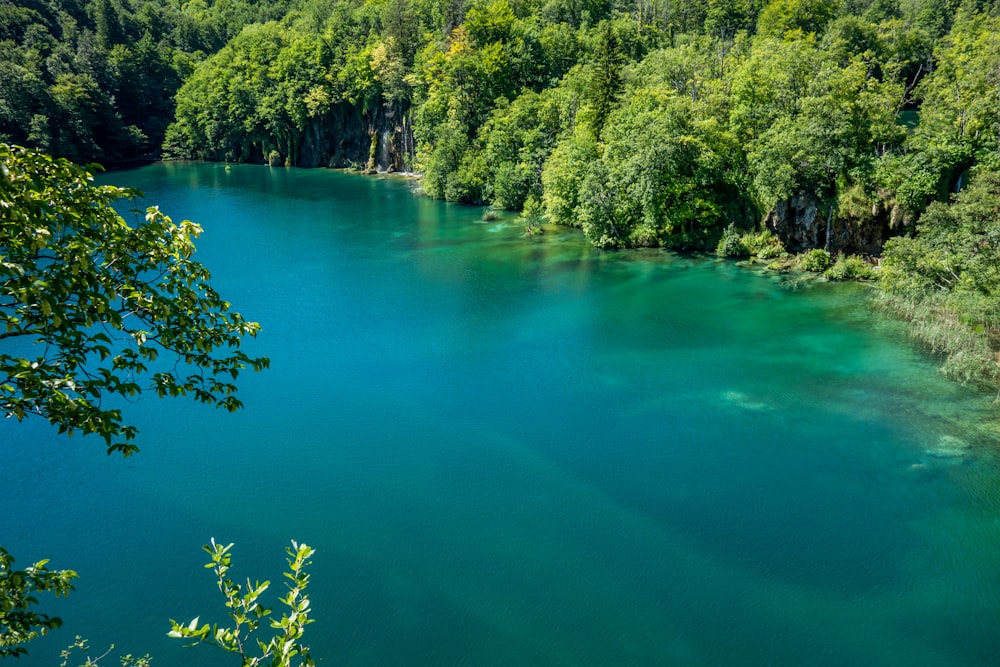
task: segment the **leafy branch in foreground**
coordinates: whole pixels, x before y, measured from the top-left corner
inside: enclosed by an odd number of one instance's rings
[[[78,666],[80,667],[101,667],[101,661],[111,653],[114,648],[114,644],[110,645],[105,653],[95,658],[93,658],[86,654],[89,648],[87,640],[77,636],[72,644],[60,653],[62,660],[59,664],[59,667],[67,667],[70,659],[75,651],[79,650],[85,653],[85,661]],[[141,657],[134,657],[130,654],[119,657],[118,662],[122,667],[149,667],[153,659],[147,654]]]
[[[42,416],[63,432],[101,435],[109,452],[135,453],[136,428],[124,422],[120,410],[108,405],[109,399],[134,397],[151,388],[160,396],[192,395],[196,400],[234,411],[243,405],[235,396],[237,376],[247,365],[258,371],[268,366],[267,358],[252,358],[239,349],[244,336],[255,336],[260,325],[245,320],[209,285],[210,272],[192,258],[201,228],[188,220],[176,224],[156,207],[147,208],[144,219],[129,225],[112,207],[116,202],[142,196],[137,190],[94,185],[91,174],[76,165],[27,149],[0,144],[0,414],[21,420],[30,415]],[[138,383],[142,375],[151,375],[151,386]]]
[[[179,638],[191,638],[197,640],[193,645],[207,644],[240,654],[243,667],[266,665],[273,667],[310,666],[315,664],[308,647],[300,642],[306,626],[314,621],[309,618],[310,604],[305,591],[310,577],[305,571],[315,551],[310,546],[293,541],[287,549],[289,570],[284,575],[289,581],[287,594],[279,600],[289,609],[278,619],[270,618],[270,628],[277,631],[267,642],[255,636],[262,621],[271,616],[272,610],[261,605],[259,599],[270,585],[269,581],[251,583],[248,578],[245,585],[237,584],[229,577],[232,544],[224,546],[213,540],[202,548],[211,556],[211,561],[205,566],[216,573],[218,588],[225,598],[232,626],[227,627],[216,624],[199,626],[199,616],[185,625],[172,620],[169,636]]]
[[[71,570],[53,571],[46,569],[47,560],[42,560],[22,570],[13,569],[14,558],[0,546],[0,658],[21,656],[27,653],[23,644],[62,625],[60,618],[38,613],[31,609],[38,602],[34,594],[38,592],[51,592],[58,596],[68,595],[74,588],[71,582],[78,574]]]

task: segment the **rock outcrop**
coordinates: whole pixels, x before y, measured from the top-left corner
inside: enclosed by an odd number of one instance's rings
[[[344,103],[336,106],[328,113],[312,120],[301,137],[296,165],[304,167],[344,167],[355,166],[378,172],[403,171],[411,163],[414,152],[414,143],[409,110],[401,107],[386,108],[382,105],[370,112],[363,112],[352,105]]]
[[[765,225],[779,237],[786,249],[792,252],[798,252],[809,248],[824,247],[826,240],[826,219],[820,215],[819,201],[810,194],[801,193],[779,203],[765,216]]]
[[[765,217],[765,225],[775,233],[788,251],[799,252],[812,248],[824,248],[834,253],[878,255],[884,243],[893,233],[893,229],[901,228],[904,223],[900,208],[893,202],[880,198],[873,203],[867,203],[863,206],[841,206],[821,200],[809,193],[800,193],[788,199],[780,202]]]

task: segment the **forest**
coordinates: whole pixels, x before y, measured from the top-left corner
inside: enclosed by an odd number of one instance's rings
[[[946,355],[946,369],[956,378],[989,386],[1000,384],[1000,116],[1000,6],[980,0],[285,0],[273,2],[250,0],[0,0],[0,142],[36,147],[53,155],[111,166],[160,157],[417,172],[429,197],[519,211],[531,230],[543,222],[580,227],[588,240],[601,248],[658,247],[771,260],[787,252],[806,252],[804,266],[836,278],[878,276],[880,303],[914,322],[913,332],[930,348]],[[874,272],[860,257],[879,258]]]

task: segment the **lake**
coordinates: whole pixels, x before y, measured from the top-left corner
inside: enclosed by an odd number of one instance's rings
[[[246,349],[271,357],[271,370],[239,378],[245,409],[232,415],[186,401],[145,397],[125,409],[141,430],[138,456],[107,458],[100,440],[60,437],[39,422],[0,423],[3,452],[0,538],[23,566],[42,557],[81,573],[75,594],[41,607],[63,616],[65,628],[36,643],[18,665],[53,665],[76,634],[89,638],[95,654],[152,653],[155,665],[237,665],[236,657],[166,638],[168,619],[222,620],[225,612],[200,547],[211,538],[234,543],[234,575],[280,582],[290,539],[316,547],[309,592],[316,621],[305,634],[322,665],[989,665],[1000,661],[1000,413],[992,398],[944,380],[931,359],[907,343],[904,326],[869,310],[865,286],[829,284],[755,272],[726,261],[657,251],[607,252],[587,247],[578,231],[552,229],[528,239],[514,217],[483,223],[482,210],[432,201],[413,193],[413,182],[324,171],[207,164],[164,164],[102,176],[101,181],[138,187],[170,216],[203,224],[197,258],[209,267],[218,291],[264,330]]]

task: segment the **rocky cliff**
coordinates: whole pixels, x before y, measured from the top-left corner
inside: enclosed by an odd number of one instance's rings
[[[778,203],[765,217],[765,225],[775,233],[789,251],[798,252],[812,248],[824,248],[834,253],[877,255],[888,238],[905,223],[900,207],[892,201],[881,197],[872,202],[854,202],[842,196],[837,203],[822,201],[810,193],[801,193]]]
[[[300,140],[296,166],[309,167],[359,167],[371,172],[405,171],[412,162],[414,151],[414,143],[409,108],[395,107],[387,108],[381,105],[372,111],[365,112],[352,105],[342,103],[333,108],[330,112],[313,120],[303,133]]]

